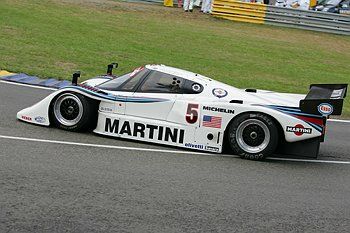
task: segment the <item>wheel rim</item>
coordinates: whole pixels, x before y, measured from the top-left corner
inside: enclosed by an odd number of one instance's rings
[[[263,151],[268,145],[270,141],[270,132],[266,124],[259,120],[255,119],[250,119],[243,121],[238,127],[236,132],[236,140],[241,149],[249,153],[259,153]]]
[[[57,121],[66,126],[72,126],[76,124],[81,120],[83,113],[83,107],[82,103],[78,97],[72,94],[64,94],[57,98],[54,105],[54,114]]]

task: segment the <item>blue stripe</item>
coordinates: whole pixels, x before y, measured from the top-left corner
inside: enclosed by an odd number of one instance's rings
[[[302,111],[298,108],[294,108],[284,107],[276,106],[272,106],[270,107],[282,110],[286,110],[291,111],[300,112]]]
[[[274,109],[281,111],[285,113],[304,116],[309,116],[315,118],[322,118],[322,116],[317,115],[313,114],[303,113],[299,108],[293,107],[287,107],[271,105],[268,105],[268,106],[273,108]]]
[[[271,108],[273,109],[289,115],[290,115],[309,116],[315,118],[322,118],[322,116],[310,114],[304,113],[302,113],[300,109],[293,107],[285,107],[281,106],[269,105],[263,106],[265,105],[259,105],[261,106]],[[318,131],[322,133],[323,132],[323,128],[320,126],[316,124],[300,119],[294,116],[291,116],[303,121],[313,127]]]
[[[305,120],[305,122],[313,127],[317,130],[322,133],[323,129],[322,127],[313,123],[309,122],[306,122]]]
[[[315,115],[313,114],[303,113],[299,112],[299,113],[289,111],[281,110],[280,110],[281,112],[295,115],[305,116],[309,116],[315,118],[322,118],[322,116]]]
[[[140,97],[134,97],[120,96],[116,96],[112,94],[108,93],[104,94],[99,93],[83,88],[79,86],[67,86],[60,89],[69,88],[77,89],[95,96],[105,99],[116,101],[125,102],[144,103],[150,103],[161,102],[170,101],[167,99],[156,98]]]

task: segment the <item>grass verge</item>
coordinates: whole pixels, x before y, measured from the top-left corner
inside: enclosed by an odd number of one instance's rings
[[[41,77],[54,77],[62,79],[70,79],[73,70],[81,70],[84,79],[105,72],[105,65],[112,61],[120,62],[119,73],[126,72],[137,66],[149,63],[160,63],[191,70],[238,87],[250,87],[285,92],[306,93],[310,83],[350,83],[350,37],[292,29],[232,22],[213,18],[197,13],[184,13],[181,9],[145,4],[135,4],[104,0],[90,0],[86,1],[72,0],[59,1],[55,0],[44,1],[34,0],[2,0],[0,14],[0,67],[14,72],[23,72]],[[350,98],[345,101],[343,117],[350,118]]]

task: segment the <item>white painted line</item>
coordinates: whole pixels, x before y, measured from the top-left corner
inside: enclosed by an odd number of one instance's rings
[[[350,120],[346,120],[336,119],[330,119],[326,121],[337,122],[346,123],[350,123]]]
[[[76,142],[60,141],[54,140],[38,139],[32,138],[18,137],[12,136],[0,135],[0,138],[16,140],[30,141],[48,143],[58,144],[71,145],[83,146],[100,148],[117,149],[127,150],[142,151],[156,152],[167,153],[189,154],[210,155],[216,155],[214,154],[197,152],[185,151],[178,150],[180,151],[175,150],[155,149],[148,148],[130,147],[121,146],[105,145],[98,144],[82,143]],[[217,156],[221,156],[218,153]]]
[[[45,87],[41,86],[38,86],[27,84],[13,82],[2,80],[0,80],[1,83],[4,83],[13,85],[22,86],[34,88],[38,89],[53,90],[58,90],[54,88]]]
[[[350,161],[339,161],[323,160],[318,160],[302,159],[297,159],[281,158],[275,158],[269,157],[265,159],[270,160],[282,161],[299,162],[305,162],[316,163],[320,163],[337,164],[350,164]]]
[[[119,146],[107,145],[96,144],[84,143],[74,142],[62,141],[52,140],[40,139],[20,137],[3,135],[0,135],[0,138],[7,139],[27,141],[58,144],[82,146],[99,148],[116,149],[126,150],[141,151],[154,152],[180,154],[202,155],[206,155],[220,157],[228,157],[239,158],[239,156],[235,155],[222,154],[206,153],[190,151],[173,150],[159,149],[146,148],[132,147]],[[267,158],[267,160],[285,161],[296,162],[322,163],[333,164],[350,164],[350,161],[339,161],[317,160],[299,159],[277,158]]]

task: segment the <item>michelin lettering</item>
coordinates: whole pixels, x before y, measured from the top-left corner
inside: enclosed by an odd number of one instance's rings
[[[178,143],[182,144],[184,140],[185,130],[183,129],[173,128],[148,124],[139,123],[137,122],[131,123],[128,121],[121,122],[117,119],[112,120],[111,118],[106,118],[105,123],[105,131],[111,133],[122,135],[126,135],[141,138],[145,138],[163,141],[169,141],[174,143]]]
[[[225,113],[234,114],[234,110],[230,109],[221,108],[215,107],[203,106],[203,110],[211,111],[214,112],[218,112]]]

